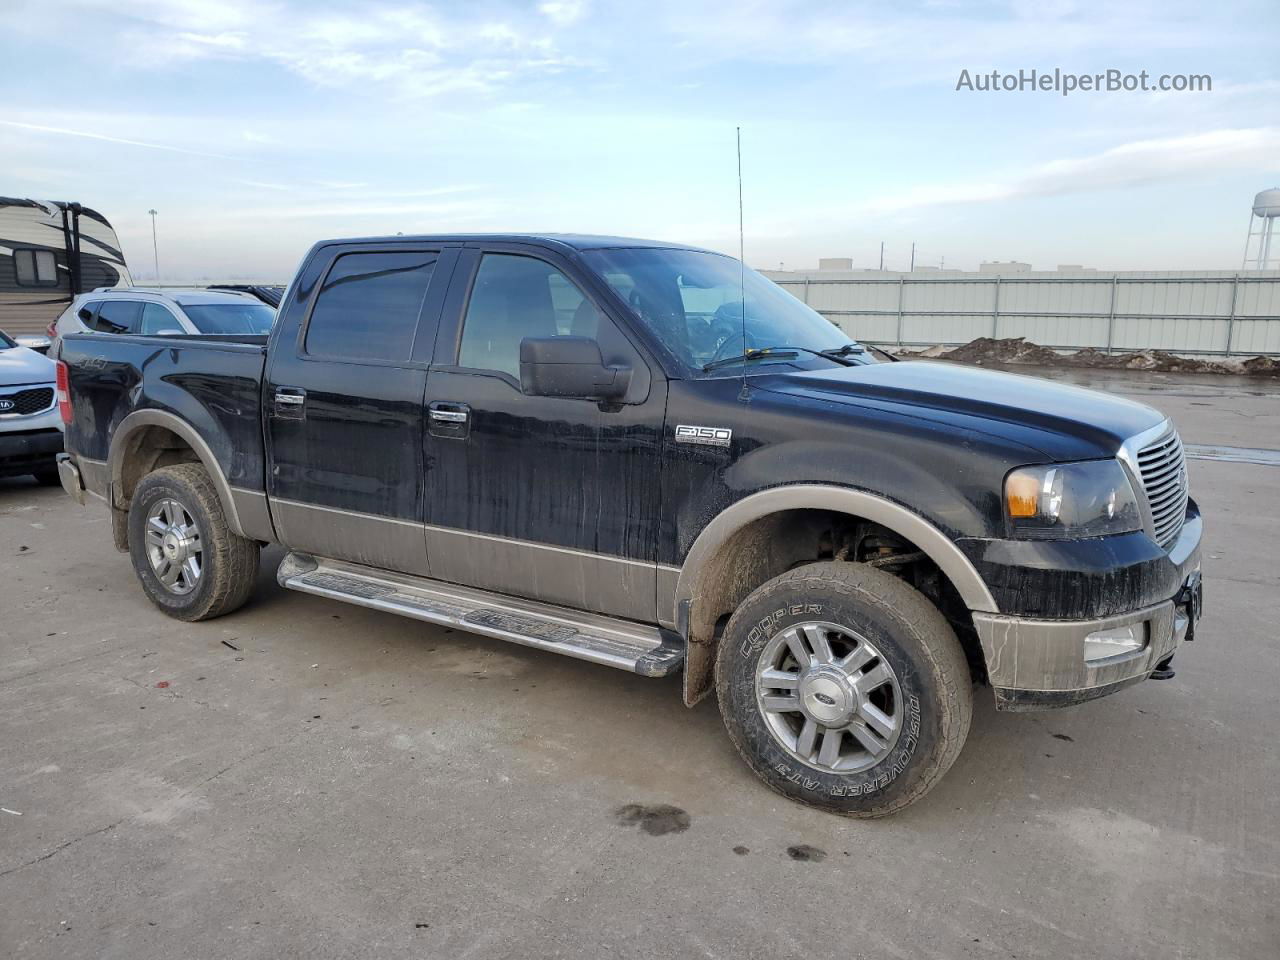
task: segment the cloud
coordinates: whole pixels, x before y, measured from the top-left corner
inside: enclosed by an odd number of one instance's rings
[[[218,159],[232,159],[224,155],[165,144],[117,137],[86,131],[0,119],[0,124],[7,126],[31,131],[84,138],[150,149]]]
[[[588,4],[585,0],[549,0],[538,5],[538,11],[556,24],[565,25],[577,22],[585,15]]]
[[[242,0],[180,0],[176,3],[142,0],[122,8],[105,0],[78,0],[78,6],[111,11],[124,26],[108,30],[103,41],[114,41],[129,54],[117,60],[146,70],[203,60],[259,61],[274,64],[322,87],[376,86],[400,98],[425,99],[457,92],[488,94],[517,81],[583,66],[583,62],[560,51],[556,35],[580,19],[587,6],[576,0],[548,0],[535,12],[515,7],[473,8],[469,6],[436,8],[404,1],[364,3],[346,10],[307,4],[253,3]]]
[[[1125,143],[1089,156],[1058,159],[997,181],[967,181],[922,185],[903,192],[870,201],[860,208],[865,213],[893,213],[945,205],[991,203],[1022,197],[1059,195],[1103,189],[1140,186],[1194,175],[1231,170],[1280,170],[1280,128],[1229,129]]]

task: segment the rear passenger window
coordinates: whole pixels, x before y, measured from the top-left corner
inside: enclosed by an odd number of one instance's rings
[[[411,351],[414,334],[428,285],[439,255],[435,252],[372,252],[345,254],[336,259],[318,294],[305,335],[305,349],[308,354],[352,359],[407,360]]]
[[[94,325],[95,329],[101,332],[120,334],[138,331],[143,303],[138,301],[116,300],[102,301]]]
[[[527,337],[548,337],[570,335],[597,338],[599,330],[599,316],[593,305],[574,284],[559,271],[543,261],[518,255],[488,254],[483,257],[473,287],[464,323],[459,360],[459,366],[504,372],[519,380],[519,350],[521,340]]]

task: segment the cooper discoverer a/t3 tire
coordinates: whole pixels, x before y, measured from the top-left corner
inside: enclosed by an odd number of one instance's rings
[[[165,613],[180,620],[195,621],[224,615],[244,605],[251,593],[259,570],[260,552],[258,542],[235,535],[228,527],[220,500],[204,466],[188,463],[160,468],[142,478],[134,493],[129,510],[129,550],[136,574],[150,599]]]
[[[957,759],[968,732],[972,708],[971,680],[963,650],[948,622],[924,596],[896,576],[860,563],[820,562],[802,566],[770,580],[748,596],[729,621],[717,651],[716,684],[722,714],[731,739],[751,768],[780,794],[848,816],[870,818],[890,814],[925,795]]]

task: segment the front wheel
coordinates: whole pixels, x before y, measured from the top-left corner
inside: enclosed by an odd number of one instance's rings
[[[771,788],[791,798],[849,816],[868,818],[890,814],[925,795],[957,759],[969,729],[972,707],[971,683],[965,656],[955,634],[936,608],[908,584],[886,572],[858,563],[820,562],[799,567],[771,580],[749,595],[731,618],[720,643],[716,666],[717,693],[726,727],[741,756]]]
[[[228,526],[219,497],[203,465],[188,463],[160,468],[145,476],[136,488],[129,509],[129,550],[135,571],[149,598],[166,614],[180,620],[195,621],[213,618],[235,610],[246,602],[257,578],[261,552],[257,542],[235,535]]]

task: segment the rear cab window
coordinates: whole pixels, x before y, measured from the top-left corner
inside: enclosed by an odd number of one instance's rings
[[[335,259],[318,292],[304,335],[304,351],[309,357],[400,362],[409,361],[420,315],[440,254],[433,251],[361,251],[342,254]]]

